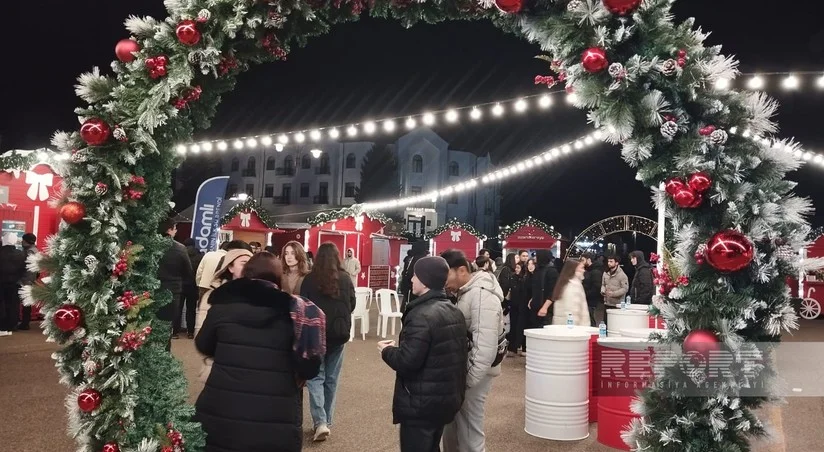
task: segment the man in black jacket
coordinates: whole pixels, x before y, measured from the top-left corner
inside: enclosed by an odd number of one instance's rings
[[[20,311],[20,298],[19,294],[20,284],[26,273],[26,254],[21,250],[17,249],[16,245],[18,238],[17,233],[9,232],[2,236],[3,245],[0,249],[0,308],[0,337],[9,336],[17,329]]]
[[[36,245],[37,237],[31,233],[27,233],[22,236],[22,245],[26,258],[37,253],[37,249]],[[20,324],[18,327],[19,330],[29,330],[32,312],[32,306],[23,306]],[[21,281],[21,286],[31,286],[36,282],[39,276],[39,272],[35,271],[32,272],[27,270]]]
[[[551,298],[556,284],[559,278],[559,273],[553,262],[554,258],[552,254],[549,250],[538,250],[536,253],[536,262],[537,266],[532,279],[532,299],[529,303],[529,307],[537,321],[531,326],[539,328],[552,321],[553,313],[552,307],[553,301]]]
[[[651,305],[654,291],[653,278],[650,264],[645,260],[643,251],[633,251],[630,255],[631,262],[635,267],[635,272],[630,289],[631,298],[630,302],[633,304]]]
[[[169,290],[172,295],[172,302],[156,311],[158,320],[172,323],[180,310],[181,296],[186,285],[193,284],[193,271],[186,247],[173,239],[178,231],[174,219],[170,218],[159,225],[159,233],[171,239],[171,244],[159,263],[158,275],[161,290]],[[171,350],[171,334],[166,349]]]
[[[583,256],[586,268],[584,276],[583,285],[589,310],[591,326],[596,326],[595,313],[599,304],[604,299],[601,294],[601,290],[603,275],[603,267],[602,258],[598,257],[596,261],[592,260],[597,257],[590,253],[585,253]]]
[[[194,339],[195,319],[195,315],[199,297],[198,289],[194,277],[184,284],[181,302],[179,307],[175,314],[173,339],[176,339],[182,331],[181,325],[185,308],[185,315],[187,335],[189,339]],[[196,248],[194,239],[188,238],[183,243],[186,249],[192,268],[192,274],[194,275],[204,255],[201,251]]]
[[[465,318],[459,309],[451,304],[447,298],[444,289],[449,273],[447,262],[438,256],[420,258],[416,263],[412,283],[412,292],[418,297],[408,303],[404,316],[398,346],[394,346],[394,341],[382,341],[377,345],[383,360],[397,373],[393,401],[393,423],[400,424],[400,442],[401,452],[435,452],[440,450],[439,446],[445,425],[451,422],[463,404],[466,380],[468,353],[468,338]]]
[[[429,254],[429,241],[417,241],[412,244],[412,257],[409,263],[404,270],[402,283],[403,291],[403,298],[401,306],[401,312],[405,312],[406,305],[415,298],[415,296],[411,289],[411,281],[414,274],[414,268],[417,261]]]

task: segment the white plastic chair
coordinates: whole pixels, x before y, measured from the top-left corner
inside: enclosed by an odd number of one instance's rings
[[[386,331],[390,319],[392,319],[392,335],[395,335],[395,320],[402,317],[402,313],[400,311],[400,304],[398,295],[396,291],[388,289],[379,289],[377,292],[378,304],[379,312],[378,333],[382,335],[382,338],[386,338]],[[394,297],[394,305],[391,303]]]
[[[370,320],[369,319],[369,310],[367,306],[369,294],[362,291],[356,291],[356,306],[351,315],[350,341],[354,340],[355,332],[355,326],[356,320],[361,320],[361,329],[362,339],[365,340],[365,336],[369,329]]]
[[[373,297],[373,292],[371,288],[367,287],[359,287],[355,288],[355,294],[363,293],[367,295],[367,302],[366,309],[370,311]]]

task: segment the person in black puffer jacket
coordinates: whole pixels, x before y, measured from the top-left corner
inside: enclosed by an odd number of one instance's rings
[[[630,288],[631,304],[639,304],[648,305],[652,304],[652,300],[655,289],[653,279],[652,272],[650,264],[646,261],[643,252],[637,250],[630,253],[630,258],[631,262],[635,267],[635,273]]]
[[[461,311],[448,300],[444,288],[450,271],[447,262],[439,256],[420,258],[416,264],[412,285],[416,298],[408,304],[403,320],[398,346],[394,346],[393,341],[381,341],[378,346],[384,361],[397,372],[393,401],[393,423],[400,424],[400,444],[402,452],[427,452],[438,451],[444,426],[452,421],[463,403],[466,384],[468,353],[468,338],[465,318]]]
[[[211,372],[197,401],[195,420],[201,423],[207,435],[205,452],[296,452],[302,450],[302,390],[304,381],[317,376],[323,351],[319,346],[304,354],[295,351],[295,326],[291,316],[292,295],[282,292],[275,286],[282,272],[279,261],[269,253],[260,253],[249,260],[244,269],[243,278],[227,282],[212,292],[208,300],[212,306],[195,340],[198,351],[214,359]],[[324,328],[320,317],[315,320],[318,329]],[[322,329],[314,335],[320,343]]]
[[[301,296],[310,300],[323,310],[326,316],[326,351],[319,375],[307,383],[310,397],[310,411],[312,415],[315,441],[324,441],[330,433],[335,407],[336,392],[343,359],[344,345],[350,340],[351,315],[355,307],[355,293],[350,275],[343,271],[339,251],[333,243],[324,243],[319,247],[312,270],[304,279],[301,285]]]

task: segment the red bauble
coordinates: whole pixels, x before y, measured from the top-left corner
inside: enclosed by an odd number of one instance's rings
[[[674,177],[667,180],[665,184],[665,190],[670,196],[674,195],[677,191],[686,187],[686,185],[681,178]]]
[[[80,129],[80,136],[89,146],[99,146],[105,143],[111,135],[111,128],[106,122],[98,118],[90,118],[83,123]]]
[[[713,182],[712,178],[705,172],[698,172],[689,176],[687,184],[691,189],[700,194],[706,192],[711,186]]]
[[[71,224],[77,224],[85,218],[86,214],[86,210],[84,205],[78,202],[73,201],[65,204],[60,208],[60,216],[66,223]]]
[[[116,55],[119,61],[126,63],[133,62],[136,58],[136,56],[132,54],[141,51],[140,45],[136,41],[129,39],[121,39],[117,44],[115,50]]]
[[[70,332],[79,327],[82,321],[82,311],[77,306],[66,304],[57,309],[54,314],[53,319],[55,326],[63,332]]]
[[[198,43],[201,38],[201,34],[197,27],[197,23],[192,20],[183,20],[176,26],[176,35],[180,43],[188,46],[192,46]]]
[[[720,341],[717,335],[712,330],[702,330],[700,329],[691,331],[684,340],[683,351],[686,353],[695,352],[705,357],[712,351],[720,351]]]
[[[167,75],[167,70],[168,58],[164,55],[159,55],[159,56],[148,58],[146,59],[144,64],[149,71],[150,78],[155,79]]]
[[[688,187],[685,186],[675,191],[672,195],[674,202],[681,208],[694,208],[699,206],[701,199],[700,195]]]
[[[495,4],[498,9],[504,13],[513,14],[519,13],[523,8],[523,0],[495,0]]]
[[[726,230],[717,233],[709,240],[705,254],[707,262],[717,270],[724,272],[734,272],[745,268],[752,262],[754,255],[754,248],[752,243],[746,236],[735,230]]]
[[[110,442],[105,444],[101,450],[101,452],[120,452],[119,445],[114,442]]]
[[[603,48],[593,47],[586,50],[582,53],[581,60],[583,68],[588,72],[593,73],[601,72],[609,66],[609,62],[606,56],[606,52]]]
[[[629,14],[636,10],[643,0],[602,0],[607,10],[614,14],[621,15],[621,16]]]
[[[77,400],[78,406],[81,411],[88,413],[92,412],[100,406],[102,399],[100,392],[96,390],[92,389],[86,389],[79,394]]]

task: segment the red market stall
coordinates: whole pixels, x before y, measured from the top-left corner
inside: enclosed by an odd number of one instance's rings
[[[508,226],[502,228],[499,234],[499,238],[502,242],[503,252],[504,257],[509,253],[513,253],[523,249],[531,252],[542,249],[553,250],[556,256],[561,256],[561,234],[557,233],[554,228],[530,216],[525,219]]]
[[[487,237],[478,231],[471,225],[461,222],[456,219],[452,219],[430,232],[426,236],[430,241],[430,251],[432,255],[437,255],[447,250],[454,249],[462,251],[471,262],[477,257]]]
[[[366,211],[357,205],[330,212],[325,212],[309,219],[310,228],[306,232],[306,250],[316,253],[322,243],[333,243],[338,249],[343,260],[347,249],[352,248],[362,267],[362,271],[357,286],[377,288],[389,288],[394,287],[391,264],[399,258],[401,244],[405,244],[407,239],[386,234],[384,226],[393,221],[380,212]]]
[[[266,210],[260,207],[252,197],[232,207],[221,219],[221,239],[240,240],[247,242],[258,242],[263,246],[269,243],[269,236],[275,233],[285,232],[278,228],[274,221]]]
[[[789,281],[792,291],[791,295],[795,295],[802,300],[799,309],[799,314],[802,318],[809,319],[815,319],[820,317],[822,309],[824,305],[824,268],[799,275],[799,281]],[[811,244],[801,251],[801,258],[824,258],[824,229],[819,229],[810,234],[814,239]]]

